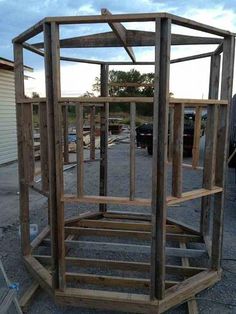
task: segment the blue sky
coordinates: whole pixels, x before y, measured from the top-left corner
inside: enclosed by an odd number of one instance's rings
[[[0,56],[11,59],[13,55],[11,40],[20,33],[38,21],[46,16],[69,15],[81,15],[100,14],[101,8],[107,8],[113,13],[152,12],[168,12],[196,20],[204,23],[208,23],[217,27],[227,29],[236,32],[236,0],[226,1],[201,0],[197,1],[169,0],[165,1],[149,0],[121,1],[123,0],[70,0],[43,0],[39,1],[29,0],[0,0]],[[63,55],[68,55],[88,58],[122,60],[129,60],[123,49],[77,49],[73,51],[63,51]],[[43,60],[38,57],[34,57],[31,53],[25,53],[25,63],[35,68],[35,79],[30,88],[43,92]],[[108,26],[98,25],[89,26],[85,25],[80,27],[73,26],[69,26],[61,28],[61,34],[63,38],[80,35],[110,30]],[[173,57],[175,57],[208,51],[208,47],[183,48],[173,48]],[[68,76],[61,80],[65,90],[66,88],[66,82],[70,86],[69,77],[75,68],[82,72],[86,71],[86,67],[71,65],[67,66],[63,64],[63,70]],[[150,60],[154,57],[151,49],[134,49],[137,55],[137,59],[144,60],[142,59]],[[179,77],[184,77],[184,71],[189,71],[189,64],[185,63],[183,69],[174,66],[173,81],[177,81]],[[99,73],[91,68],[91,75],[87,79],[84,88],[89,90],[89,83],[91,86],[92,77]],[[198,94],[206,96],[207,91],[200,86]],[[199,77],[199,84],[201,85],[208,79]],[[150,30],[154,26],[146,24],[143,29]],[[196,66],[209,66],[203,60]],[[138,28],[135,23],[127,28]],[[176,28],[176,32],[184,33],[183,30]],[[172,87],[176,93],[180,87]],[[145,72],[151,70],[150,68],[145,68]],[[194,81],[192,86],[190,86],[190,90],[194,88]],[[190,70],[195,71],[191,64]],[[40,36],[34,40],[40,40]]]

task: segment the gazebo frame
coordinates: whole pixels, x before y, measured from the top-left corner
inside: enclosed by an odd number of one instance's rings
[[[223,224],[223,209],[227,150],[229,106],[232,94],[234,55],[234,34],[220,29],[167,13],[133,14],[112,15],[108,10],[102,10],[102,15],[88,16],[47,17],[14,39],[16,105],[17,109],[19,179],[20,189],[20,219],[22,252],[25,264],[30,272],[41,287],[62,304],[145,313],[161,313],[192,298],[195,294],[216,283],[221,277],[221,255]],[[107,195],[108,157],[108,124],[109,106],[116,102],[130,104],[131,130],[130,159],[130,197],[116,197]],[[135,106],[139,103],[153,104],[154,111],[152,181],[152,199],[135,198]],[[178,99],[169,97],[169,73],[170,63],[181,62],[206,57],[211,57],[209,99]],[[100,195],[84,195],[83,186],[83,108],[87,103],[93,107],[98,105],[101,111],[100,194]],[[197,172],[201,114],[202,107],[207,110],[206,142],[203,169],[203,188],[182,193],[182,169],[184,108],[196,109],[194,159],[194,167]],[[48,225],[34,240],[30,242],[29,207],[29,187],[34,188],[33,176],[32,104],[39,104],[40,112],[40,119],[42,174],[42,189],[37,191],[48,197],[49,203],[49,218]],[[155,65],[154,97],[121,97],[117,98],[108,96],[108,66],[117,64]],[[101,97],[61,97],[60,84],[60,60],[97,64],[101,66]],[[76,105],[77,129],[77,195],[65,195],[63,186],[63,142],[62,121],[66,122],[67,105]],[[46,98],[29,99],[25,97],[23,48],[45,57]],[[150,263],[76,258],[67,255],[69,245],[92,249],[101,245],[104,252],[115,246],[117,251],[141,250],[146,253],[150,252]],[[128,62],[111,62],[80,59],[60,56],[60,48],[89,47],[124,47],[132,61]],[[195,230],[183,223],[167,217],[167,206],[198,198],[202,198],[201,230]],[[113,32],[63,39],[59,38],[59,25],[108,23]],[[94,275],[68,272],[66,268],[69,264],[85,267],[103,268],[145,272],[149,272],[149,279]],[[170,45],[191,45],[193,44],[217,44],[216,50],[208,53],[170,60]],[[76,239],[82,235],[151,239],[151,245],[130,245],[81,241]],[[99,211],[85,213],[67,220],[64,217],[64,203],[86,203],[99,204]],[[84,284],[140,288],[149,289],[147,294],[68,287],[70,280]],[[152,215],[111,211],[107,210],[107,204],[114,204],[152,207]],[[137,62],[131,46],[155,46],[155,62]],[[191,241],[205,244],[209,260],[209,268],[195,267],[189,265],[189,258],[196,259],[206,251],[187,247]],[[220,37],[202,37],[171,34],[171,24],[212,34]],[[172,132],[169,137],[169,159],[172,163],[172,195],[167,196],[166,187],[167,174],[168,122],[169,116],[172,122]],[[155,32],[128,30],[120,23],[127,22],[147,22],[155,22]],[[51,255],[47,256],[34,253],[40,245],[51,244]],[[182,258],[182,265],[166,265],[166,255]],[[42,31],[44,35],[44,43],[30,44],[26,42]],[[183,280],[178,282],[166,280],[166,274],[175,274],[183,276]],[[179,243],[179,248],[166,246],[166,239]],[[189,309],[194,314],[194,308],[189,301]],[[214,200],[214,208],[210,207],[212,196]],[[66,143],[67,132],[63,134]],[[221,54],[223,59],[221,68]]]

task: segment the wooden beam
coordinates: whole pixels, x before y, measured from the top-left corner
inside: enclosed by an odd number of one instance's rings
[[[72,195],[65,194],[60,201],[67,203],[83,203],[94,204],[98,203],[103,204],[118,204],[136,206],[151,206],[151,199],[136,198],[132,201],[127,197],[123,197],[101,196],[88,196],[86,195],[81,198],[78,198]],[[167,204],[168,206],[180,203],[187,201],[205,196],[214,194],[222,192],[222,188],[220,187],[214,186],[211,190],[202,188],[182,193],[182,197],[178,198],[173,196],[167,196]]]
[[[108,22],[109,25],[119,40],[122,44],[127,53],[133,62],[135,62],[136,61],[133,49],[127,45],[126,34],[126,30],[124,26],[120,23],[116,23]],[[112,15],[110,11],[107,9],[102,9],[101,12],[101,14],[106,16],[110,16]]]
[[[86,48],[109,47],[123,47],[124,43],[118,37],[115,32],[105,32],[101,33],[69,38],[60,40],[60,48]],[[128,47],[149,46],[155,46],[155,32],[148,31],[132,30],[123,29],[123,25],[119,23],[112,23],[115,24],[122,25],[120,30],[122,38]],[[215,38],[191,36],[179,34],[171,34],[171,45],[189,45],[202,44],[206,45],[213,44],[218,44],[222,43],[222,38]],[[44,48],[44,42],[40,42],[31,45],[31,47],[27,46],[24,48]]]
[[[203,182],[203,187],[210,189],[214,186],[215,182],[215,173],[216,147],[216,143],[217,139],[216,136],[217,130],[218,110],[218,106],[208,106],[207,109],[206,137],[205,142],[204,159]],[[211,58],[210,70],[209,91],[209,98],[217,99],[219,92],[220,67],[221,61],[221,55],[213,55]],[[210,225],[210,221],[211,197],[207,196],[202,198],[201,207],[201,220],[200,224],[201,228],[201,232],[203,236],[209,235]]]
[[[202,115],[202,110],[199,106],[195,111],[194,130],[194,135],[192,153],[192,165],[193,169],[195,169],[199,166],[200,148],[201,129]]]
[[[91,160],[95,160],[95,128],[95,120],[96,108],[95,106],[91,106],[90,109],[90,158]]]
[[[166,223],[166,195],[167,173],[167,153],[168,131],[168,118],[169,96],[169,81],[170,59],[171,31],[171,20],[164,18],[166,19],[156,19],[156,26],[155,61],[155,76],[154,101],[153,150],[153,164],[152,169],[153,173],[152,184],[152,234],[151,257],[151,267],[150,278],[151,282],[150,295],[151,299],[163,299],[165,288],[164,282],[165,278],[165,267]]]
[[[229,115],[229,111],[227,107],[225,108],[221,106],[219,108],[218,120],[217,135],[216,158],[216,165],[215,182],[225,189],[225,177],[228,154],[228,135]],[[223,192],[216,196],[215,197],[214,204],[213,223],[212,246],[212,268],[216,270],[220,270],[221,260],[222,247],[223,235],[223,218],[224,196],[224,192]],[[222,67],[221,88],[221,99],[226,99],[230,102],[232,97],[233,77],[234,62],[235,44],[235,40],[234,36],[225,37],[223,47],[223,63]]]
[[[82,105],[76,107],[76,134],[77,142],[76,146],[77,166],[77,196],[79,197],[83,197],[84,193],[84,152],[83,133],[83,107]]]
[[[31,285],[29,287],[20,298],[19,300],[19,304],[23,312],[24,313],[25,313],[29,310],[28,309],[40,287],[39,283],[37,281],[33,281]]]
[[[182,173],[183,151],[183,144],[184,122],[184,105],[175,105],[174,108],[174,122],[173,151],[172,172],[172,195],[176,197],[181,197],[182,195]]]
[[[100,114],[100,173],[99,192],[100,196],[105,196],[107,195],[108,173],[108,139],[109,117],[109,103],[105,101],[104,105],[101,109]],[[109,67],[106,65],[101,65],[101,97],[99,98],[106,98],[108,95],[108,83]],[[107,208],[106,204],[101,204],[100,203],[99,208],[101,212],[106,212]]]
[[[44,30],[45,54],[45,67],[46,85],[47,107],[48,137],[49,159],[49,202],[51,227],[52,251],[52,268],[53,288],[58,289],[59,288],[63,290],[65,287],[65,263],[64,258],[65,254],[64,235],[64,205],[60,199],[63,189],[63,172],[62,151],[61,140],[62,136],[61,131],[61,109],[58,105],[58,100],[60,96],[60,79],[59,56],[59,32],[58,25],[44,23]]]
[[[62,114],[63,132],[63,142],[64,150],[63,148],[64,154],[63,153],[64,158],[64,163],[68,163],[69,161],[69,155],[68,132],[68,107],[66,106],[62,106]]]
[[[49,170],[48,153],[48,138],[47,117],[47,108],[46,101],[45,103],[41,103],[39,107],[39,115],[40,135],[40,161],[41,169],[42,187],[42,191],[47,192],[48,192],[49,188],[49,179],[48,174]]]
[[[29,192],[28,187],[27,162],[27,158],[26,153],[27,151],[25,139],[25,134],[27,131],[25,129],[23,104],[19,103],[18,98],[24,98],[24,76],[23,53],[23,49],[20,44],[14,43],[14,59],[15,85],[16,107],[17,131],[18,155],[18,169],[19,181],[20,203],[20,227],[21,249],[23,255],[28,255],[30,252],[30,241],[29,218]]]
[[[136,130],[135,132],[136,124],[135,120],[136,118],[136,104],[134,103],[133,102],[130,106],[130,199],[131,201],[134,200],[135,196],[135,181],[136,177],[135,172],[135,146]]]

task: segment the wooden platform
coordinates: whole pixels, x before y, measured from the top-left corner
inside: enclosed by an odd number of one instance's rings
[[[118,212],[96,213],[89,212],[67,220],[65,226],[66,269],[65,273],[66,287],[64,291],[57,290],[53,294],[51,271],[52,267],[50,249],[51,242],[50,237],[50,228],[46,227],[31,244],[31,255],[24,257],[24,261],[28,269],[38,283],[59,303],[91,308],[114,309],[122,304],[119,310],[140,313],[161,313],[193,297],[195,293],[199,292],[212,285],[220,279],[220,274],[207,268],[206,266],[208,258],[207,250],[203,239],[199,232],[179,222],[174,222],[170,219],[167,220],[166,229],[166,239],[167,243],[166,252],[166,263],[165,298],[161,301],[150,301],[150,262],[151,240],[151,216],[146,214]]]

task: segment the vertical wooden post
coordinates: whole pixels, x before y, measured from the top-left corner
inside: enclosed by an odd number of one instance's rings
[[[47,192],[49,188],[49,179],[48,174],[49,170],[48,159],[48,138],[47,117],[47,108],[46,103],[40,103],[39,108],[39,114],[40,134],[40,158],[41,168],[42,188],[43,192]]]
[[[150,297],[152,299],[163,299],[165,290],[165,256],[166,234],[166,201],[167,167],[167,153],[168,131],[168,119],[169,97],[169,79],[170,57],[171,33],[171,23],[170,19],[164,18],[156,18],[156,25],[155,62],[154,102],[153,149],[153,164],[152,169],[153,173],[152,200],[152,234],[151,257],[151,267],[150,278],[151,282]]]
[[[220,106],[219,109],[218,120],[217,135],[216,158],[216,164],[215,185],[225,188],[225,175],[227,162],[228,152],[228,129],[229,111],[229,107],[224,106]],[[223,192],[216,194],[214,200],[213,225],[212,246],[212,268],[217,270],[220,268],[221,262],[222,241],[223,237],[223,217],[224,195],[224,189]],[[223,64],[222,68],[221,91],[221,99],[229,100],[228,101],[230,105],[232,94],[234,62],[235,40],[234,36],[228,36],[224,38],[223,49]]]
[[[19,99],[24,98],[24,76],[23,53],[23,49],[21,44],[15,43],[14,46],[14,58],[15,84],[16,106],[17,129],[18,151],[18,165],[19,181],[20,203],[20,219],[21,241],[21,249],[24,256],[28,255],[30,252],[30,245],[29,212],[29,195],[28,184],[29,182],[28,177],[27,150],[25,138],[27,130],[26,129],[26,125],[24,121],[24,114],[28,109],[29,105],[20,104]]]
[[[100,186],[100,196],[106,196],[107,194],[108,166],[108,134],[109,120],[108,122],[109,114],[109,103],[105,103],[103,107],[101,108],[100,121],[101,119],[100,125],[101,123],[100,132]],[[109,69],[108,65],[104,64],[101,64],[101,96],[105,97],[108,96],[108,77]],[[100,204],[99,208],[101,212],[102,211],[106,211],[107,209],[107,205],[105,204]]]
[[[172,177],[172,195],[176,197],[181,197],[182,193],[182,172],[183,150],[183,142],[184,120],[184,105],[182,104],[177,104],[179,105],[175,105],[174,112],[174,127],[173,148],[173,156]]]
[[[175,108],[171,107],[169,109],[169,122],[168,143],[168,161],[171,162],[172,162],[173,158],[173,142],[174,126],[174,109]]]
[[[78,198],[83,196],[84,166],[84,160],[83,135],[83,105],[81,104],[77,104],[76,107],[76,133],[77,141],[76,145],[77,163],[77,194]]]
[[[201,123],[202,109],[199,107],[197,107],[195,111],[194,131],[193,147],[192,152],[192,165],[193,169],[195,169],[199,166],[200,148],[201,127]]]
[[[52,259],[51,268],[53,282],[52,280],[53,289],[59,289],[64,290],[65,286],[65,268],[64,219],[64,204],[60,201],[63,193],[63,168],[62,147],[61,108],[58,103],[58,99],[60,96],[60,78],[59,55],[59,28],[57,24],[53,23],[44,23],[44,30],[45,64],[46,87],[47,107],[48,141],[49,169],[49,202],[51,226]]]
[[[62,110],[63,124],[63,135],[64,153],[64,163],[68,163],[69,161],[69,155],[68,138],[68,106],[64,105],[66,106],[62,106]]]
[[[216,145],[216,136],[218,113],[218,107],[215,105],[208,105],[207,110],[207,117],[205,142],[204,159],[203,182],[203,187],[209,189],[213,188],[215,177],[215,167]],[[213,55],[211,58],[210,76],[209,87],[209,99],[218,99],[219,90],[220,68],[221,55]],[[202,198],[201,207],[201,216],[200,229],[202,236],[208,236],[210,228],[210,212],[212,196],[206,196]]]
[[[136,110],[136,105],[135,103],[131,103],[130,106],[130,200],[134,200],[135,194],[135,128]]]
[[[90,109],[90,159],[93,160],[95,159],[95,115],[96,111],[95,106],[91,106]]]

